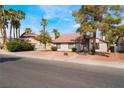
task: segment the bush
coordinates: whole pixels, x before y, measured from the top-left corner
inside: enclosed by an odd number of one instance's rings
[[[57,51],[57,46],[52,46],[51,49],[53,51]]]
[[[7,42],[7,49],[12,52],[21,51],[27,51],[34,50],[34,45],[31,44],[26,41],[18,40],[12,40],[14,41],[9,42],[11,41]]]
[[[76,48],[72,48],[72,52],[76,52],[78,50]]]
[[[66,52],[64,52],[64,55],[66,56],[70,55]]]

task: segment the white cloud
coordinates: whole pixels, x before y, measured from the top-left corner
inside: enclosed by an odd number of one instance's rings
[[[76,28],[80,27],[80,24],[77,24],[73,25],[74,28]]]
[[[61,5],[57,6],[52,6],[48,5],[50,6],[40,6],[41,12],[42,10],[44,12],[44,16],[43,17],[47,18],[49,20],[53,19],[58,18],[58,19],[55,25],[54,24],[55,27],[60,23],[63,21],[72,21],[71,16],[71,11],[69,7],[67,6],[59,6]]]
[[[59,18],[64,17],[62,16],[66,17],[70,12],[69,8],[66,6],[40,6],[41,11],[44,11],[45,13],[44,17],[48,19]]]
[[[65,21],[72,21],[72,19],[70,18],[66,18],[68,17],[62,19]]]

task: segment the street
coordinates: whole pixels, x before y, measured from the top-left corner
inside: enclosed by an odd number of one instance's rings
[[[41,88],[86,88],[92,88],[96,87],[97,88],[102,87],[106,88],[117,87],[124,87],[124,69],[121,69],[106,67],[99,66],[85,65],[74,63],[63,62],[57,61],[52,61],[38,59],[28,58],[19,57],[11,56],[0,54],[0,88],[36,88],[34,87]]]

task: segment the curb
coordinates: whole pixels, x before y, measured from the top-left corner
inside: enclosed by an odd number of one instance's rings
[[[85,60],[81,60],[77,59],[79,60],[75,59],[72,59],[68,58],[70,59],[66,59],[51,57],[37,57],[31,56],[23,55],[12,53],[4,52],[6,53],[0,53],[3,54],[15,56],[27,58],[32,58],[46,60],[50,60],[48,61],[52,60],[55,61],[59,61],[73,63],[81,64],[88,65],[100,66],[105,67],[110,67],[115,68],[124,69],[124,63],[118,62],[108,62],[110,61],[106,62],[99,61]]]

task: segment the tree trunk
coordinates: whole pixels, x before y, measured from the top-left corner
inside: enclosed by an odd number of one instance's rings
[[[45,32],[45,26],[43,24],[43,29]]]
[[[96,32],[93,32],[93,41],[92,54],[94,55],[96,51],[95,52],[96,46]]]
[[[46,43],[45,45],[45,51],[46,49]]]
[[[4,28],[3,31],[3,46],[5,49],[6,43],[6,28]]]
[[[2,38],[2,29],[0,27],[0,33]]]
[[[17,28],[16,29],[16,39],[18,39],[18,35]]]
[[[18,30],[18,38],[20,38],[20,29],[21,23]],[[19,22],[20,24],[20,19]]]
[[[10,37],[9,35],[10,38],[10,42],[12,38],[12,21],[10,24]]]
[[[3,36],[2,28],[2,24],[0,24],[0,28],[1,36]]]
[[[13,37],[15,40],[15,29],[13,29]]]
[[[18,38],[20,38],[20,29],[19,27],[18,34]]]

